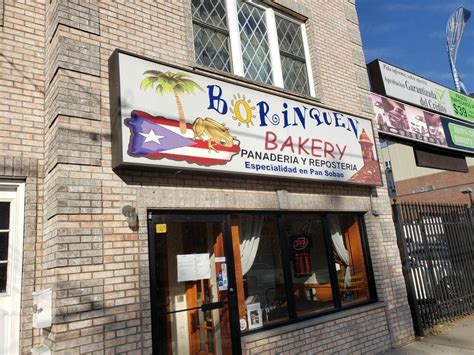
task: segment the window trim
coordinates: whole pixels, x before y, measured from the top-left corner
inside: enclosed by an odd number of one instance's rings
[[[21,312],[23,297],[22,298],[23,290],[13,286],[22,285],[23,275],[23,266],[25,211],[25,180],[20,180],[0,179],[0,190],[3,194],[2,201],[10,201],[10,205],[9,248],[7,271],[7,279],[6,292],[0,294],[0,298],[7,304],[10,303],[10,313],[6,313],[7,322],[11,324],[10,328],[7,332],[7,338],[3,349],[20,349]]]
[[[192,40],[193,57],[193,61],[194,65],[196,65],[208,68],[212,70],[220,71],[224,73],[228,73],[233,70],[232,63],[232,50],[230,40],[230,30],[228,22],[228,10],[226,7],[226,3],[224,3],[224,8],[226,16],[225,24],[227,25],[227,28],[223,28],[203,21],[199,18],[195,18],[193,15],[193,6],[191,1],[189,2],[190,8],[190,19],[191,17],[190,25],[190,29]],[[229,60],[228,67],[229,65],[229,70],[213,68],[212,66],[206,66],[197,62],[196,58],[195,33],[194,27],[197,26],[205,30],[209,30],[222,35],[226,37],[227,43],[227,49],[229,53]]]
[[[201,69],[208,70],[215,72],[239,76],[252,83],[257,83],[269,87],[276,87],[299,96],[308,97],[316,99],[315,83],[313,75],[306,27],[306,23],[289,15],[276,8],[272,7],[265,3],[253,0],[243,0],[254,6],[265,11],[265,22],[267,26],[267,33],[270,50],[270,62],[272,69],[272,84],[263,83],[257,80],[245,77],[244,70],[238,18],[237,0],[223,0],[226,11],[226,17],[229,37],[230,62],[231,72],[226,71],[200,65],[196,61],[196,55],[194,45],[194,34],[193,37],[194,63]],[[276,15],[299,25],[301,30],[305,60],[305,64],[309,90],[309,94],[301,93],[285,88],[284,84],[277,30],[276,25]]]

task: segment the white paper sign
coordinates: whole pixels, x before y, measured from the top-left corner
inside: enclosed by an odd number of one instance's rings
[[[195,270],[196,280],[206,279],[210,279],[210,266],[209,255],[210,254],[207,253],[203,254],[194,254],[195,258]]]
[[[210,272],[209,253],[203,254],[191,254],[177,255],[177,274],[178,282],[191,281],[206,279],[210,279]]]

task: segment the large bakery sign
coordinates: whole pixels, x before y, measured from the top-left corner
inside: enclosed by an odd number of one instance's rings
[[[345,182],[357,184],[376,185],[381,184],[381,175],[377,158],[371,121],[343,113],[247,88],[181,69],[160,64],[117,51],[110,59],[112,113],[113,117],[113,166],[135,165],[281,177]]]

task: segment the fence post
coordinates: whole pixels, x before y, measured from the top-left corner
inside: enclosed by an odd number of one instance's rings
[[[401,261],[403,274],[405,281],[408,299],[414,325],[415,335],[420,336],[424,336],[423,323],[419,311],[417,299],[412,276],[410,261],[408,257],[408,252],[406,244],[406,240],[403,228],[403,222],[401,209],[401,205],[395,202],[392,206],[394,223],[395,225],[397,240]]]

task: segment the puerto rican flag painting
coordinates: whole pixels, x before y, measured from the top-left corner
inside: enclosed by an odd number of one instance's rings
[[[229,147],[222,146],[218,144],[214,145],[215,150],[210,150],[208,142],[194,137],[195,136],[191,124],[186,123],[187,131],[183,136],[180,132],[178,121],[169,119],[161,116],[153,116],[143,111],[133,110],[129,118],[125,119],[125,124],[129,127],[131,134],[128,150],[128,154],[133,157],[143,157],[154,160],[167,159],[205,166],[220,165],[224,165],[230,161],[240,150],[240,142],[235,140],[233,146]]]

